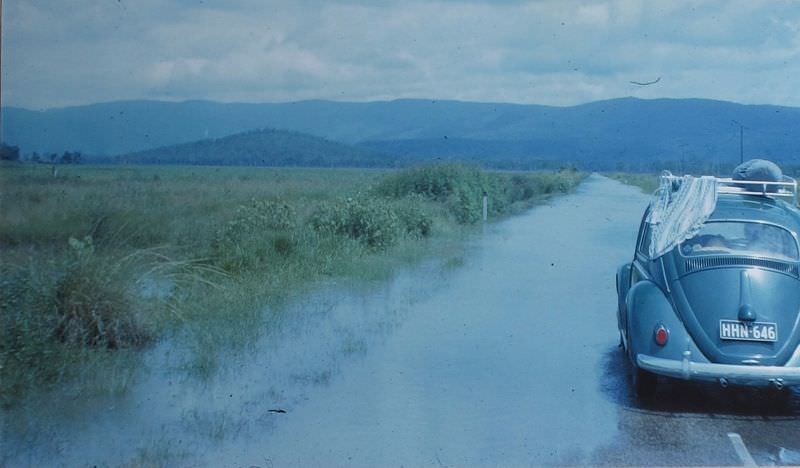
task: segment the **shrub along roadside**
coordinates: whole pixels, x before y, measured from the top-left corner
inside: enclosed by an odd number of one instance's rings
[[[373,193],[377,195],[398,198],[415,195],[444,205],[456,221],[461,224],[473,224],[481,219],[483,194],[487,194],[489,202],[489,215],[493,217],[512,213],[548,196],[566,193],[573,189],[586,175],[572,170],[560,171],[556,173],[519,173],[515,174],[488,172],[477,167],[457,164],[445,164],[414,168],[389,175],[374,188]]]
[[[583,175],[574,172],[521,174],[489,173],[467,165],[427,166],[388,174],[371,173],[372,187],[355,177],[349,196],[336,184],[316,189],[313,199],[304,197],[311,190],[291,191],[260,197],[200,200],[206,205],[184,215],[176,208],[186,196],[175,191],[182,176],[157,168],[139,168],[130,180],[103,180],[89,168],[75,168],[84,177],[61,189],[76,219],[98,219],[94,222],[51,223],[52,214],[42,211],[42,198],[30,195],[38,180],[27,176],[10,182],[7,197],[15,196],[14,190],[28,194],[30,222],[7,223],[2,235],[15,242],[2,252],[0,312],[0,391],[3,405],[15,404],[33,389],[60,386],[86,374],[86,366],[128,350],[135,351],[170,335],[195,352],[189,367],[205,375],[213,371],[219,352],[249,344],[268,326],[276,307],[264,309],[323,276],[364,275],[362,265],[372,257],[391,257],[397,248],[471,225],[480,219],[483,192],[489,194],[490,217],[512,213],[548,196],[567,192],[579,183]],[[223,176],[212,176],[197,193],[228,183]],[[133,222],[113,209],[117,202],[135,216]],[[99,198],[109,216],[92,215]],[[271,169],[286,178],[308,176],[301,173]],[[11,227],[33,234],[29,243]],[[211,207],[222,207],[220,216],[207,216]],[[167,203],[152,203],[159,189]],[[76,226],[65,239],[62,226]],[[135,226],[135,236],[126,237],[127,226]],[[185,225],[203,227],[189,232]],[[201,177],[214,168],[201,168]],[[156,177],[141,173],[156,171]]]

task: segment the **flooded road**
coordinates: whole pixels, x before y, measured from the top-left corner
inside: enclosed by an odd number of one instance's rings
[[[599,384],[605,377],[604,358],[616,344],[614,270],[631,253],[637,223],[647,200],[634,190],[603,179],[592,178],[573,196],[564,197],[521,216],[491,227],[450,282],[415,307],[414,313],[391,338],[307,404],[293,411],[279,431],[226,447],[213,462],[231,462],[235,465],[258,464],[249,454],[263,455],[276,465],[358,465],[367,466],[579,464],[589,462],[593,449],[612,443],[618,426],[618,404],[603,395]]]
[[[617,344],[614,277],[617,266],[630,258],[640,218],[648,199],[636,189],[593,175],[572,195],[558,198],[525,214],[491,226],[469,243],[464,255],[432,261],[402,272],[378,289],[362,290],[332,286],[292,305],[303,319],[287,323],[278,336],[267,336],[251,353],[234,360],[210,382],[174,381],[168,372],[154,371],[120,401],[108,401],[107,411],[88,413],[62,427],[54,423],[7,461],[11,466],[53,461],[71,465],[116,465],[122,463],[217,466],[387,466],[695,465],[792,464],[800,452],[800,394],[784,407],[773,405],[766,393],[682,383],[664,383],[654,404],[642,405],[630,394],[626,364]],[[151,368],[168,370],[169,352],[153,351]]]

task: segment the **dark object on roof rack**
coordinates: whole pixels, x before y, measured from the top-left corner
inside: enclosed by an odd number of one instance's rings
[[[732,176],[733,180],[779,182],[783,181],[783,176],[781,168],[771,161],[759,159],[752,159],[741,164],[735,168]],[[762,191],[762,185],[746,185],[742,187],[748,191]],[[767,192],[772,193],[777,192],[779,187],[775,185],[765,187]]]

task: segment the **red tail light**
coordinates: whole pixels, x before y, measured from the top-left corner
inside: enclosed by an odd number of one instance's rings
[[[659,346],[663,346],[667,343],[669,336],[669,331],[664,325],[660,324],[655,329],[654,337],[655,341]]]

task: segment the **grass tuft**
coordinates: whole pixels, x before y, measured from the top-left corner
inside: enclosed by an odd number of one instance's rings
[[[52,302],[56,325],[54,332],[57,339],[70,344],[107,347],[111,349],[142,344],[152,339],[154,333],[146,327],[140,310],[135,307],[135,301],[126,281],[134,267],[135,255],[101,255],[96,253],[91,237],[87,236],[82,240],[71,237],[69,241],[71,257],[55,285]]]
[[[376,250],[383,250],[395,244],[399,238],[401,226],[399,217],[391,203],[381,198],[372,198],[361,195],[321,204],[311,217],[311,224],[318,233],[329,236],[342,236],[362,243],[369,248]]]

